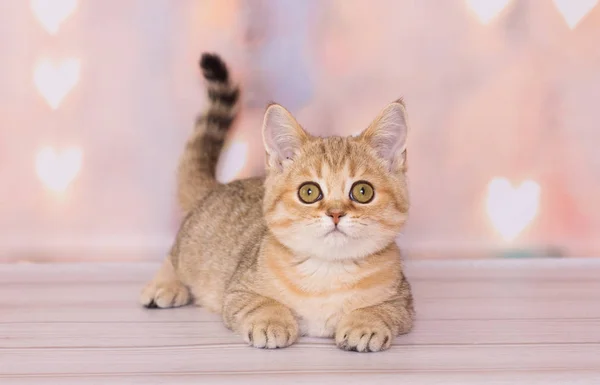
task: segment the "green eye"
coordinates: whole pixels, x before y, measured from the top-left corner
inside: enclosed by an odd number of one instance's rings
[[[363,204],[370,203],[373,199],[375,194],[373,186],[369,183],[365,181],[359,181],[354,183],[351,189],[350,198],[354,201]]]
[[[306,182],[299,187],[298,194],[299,199],[304,203],[309,204],[314,203],[321,199],[322,199],[322,195],[321,190],[318,184],[313,182]]]

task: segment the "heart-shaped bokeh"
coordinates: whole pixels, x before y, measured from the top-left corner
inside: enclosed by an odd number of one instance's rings
[[[34,15],[47,32],[54,35],[59,31],[61,25],[76,9],[78,4],[78,0],[31,0],[30,5]]]
[[[38,176],[46,188],[55,192],[62,192],[66,190],[69,185],[75,178],[78,174],[82,165],[83,153],[81,149],[77,147],[72,147],[59,150],[52,147],[43,147],[37,154],[35,161],[35,167]]]
[[[574,29],[577,25],[597,4],[599,0],[554,0],[554,4],[565,20],[570,29]]]
[[[246,164],[248,152],[248,144],[242,141],[235,140],[224,148],[218,165],[216,174],[218,180],[224,183],[230,182],[235,179],[242,170]]]
[[[531,180],[526,180],[516,187],[506,178],[494,178],[489,184],[486,205],[487,212],[493,226],[506,241],[512,241],[533,221],[537,214],[540,202],[540,188],[539,184]]]
[[[465,0],[468,7],[478,18],[483,24],[487,24],[497,15],[509,4],[511,0]]]
[[[71,58],[55,62],[45,59],[39,62],[34,69],[34,83],[38,91],[47,102],[52,109],[57,109],[60,104],[67,95],[79,81],[80,71],[80,60]]]

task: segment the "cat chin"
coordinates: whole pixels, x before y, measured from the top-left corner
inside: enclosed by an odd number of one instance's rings
[[[295,237],[288,238],[284,237],[278,237],[280,242],[283,244],[297,255],[325,260],[336,261],[360,260],[385,248],[389,242],[381,240],[381,242],[376,242],[372,239],[358,238],[353,238],[338,232],[311,239],[299,239]]]

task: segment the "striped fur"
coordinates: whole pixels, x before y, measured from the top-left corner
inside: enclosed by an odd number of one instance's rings
[[[267,177],[241,180],[219,185],[214,179],[214,168],[228,128],[233,118],[239,90],[230,85],[226,68],[218,57],[205,55],[202,65],[209,87],[210,108],[199,120],[198,128],[186,147],[180,170],[180,195],[183,207],[188,213],[181,226],[174,246],[155,277],[143,290],[140,301],[144,306],[164,308],[182,306],[192,302],[222,315],[224,324],[237,333],[251,346],[262,348],[280,348],[293,344],[300,335],[333,337],[340,349],[364,352],[385,350],[390,347],[395,336],[411,331],[414,314],[410,286],[403,273],[399,248],[394,242],[406,220],[409,206],[405,171],[406,153],[404,139],[406,132],[404,104],[391,103],[359,137],[340,137],[318,138],[307,134],[283,107],[272,104],[265,115],[263,134],[268,157]],[[353,201],[349,194],[355,181],[367,181],[373,185],[376,192],[373,200],[363,204]],[[304,204],[298,198],[298,187],[308,180],[322,187],[322,199],[312,204]],[[333,223],[330,215],[332,211],[345,213],[335,225],[341,232],[332,232]]]
[[[178,197],[181,208],[186,213],[193,209],[217,184],[215,173],[217,163],[228,132],[235,118],[240,93],[238,86],[231,83],[229,73],[225,64],[218,56],[210,54],[203,54],[199,64],[207,84],[207,90],[209,105],[206,111],[197,118],[194,132],[189,138],[179,164],[178,175]]]

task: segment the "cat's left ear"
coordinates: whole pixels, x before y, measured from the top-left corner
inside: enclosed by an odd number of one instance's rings
[[[272,169],[282,170],[286,164],[292,161],[299,151],[302,145],[309,139],[309,135],[305,132],[293,116],[283,106],[276,104],[271,104],[266,110],[263,123],[263,138],[265,149],[267,153],[267,166]]]
[[[360,136],[374,148],[381,158],[389,163],[390,171],[402,170],[405,168],[407,147],[408,123],[406,109],[402,100],[398,100],[385,107],[370,125]]]

